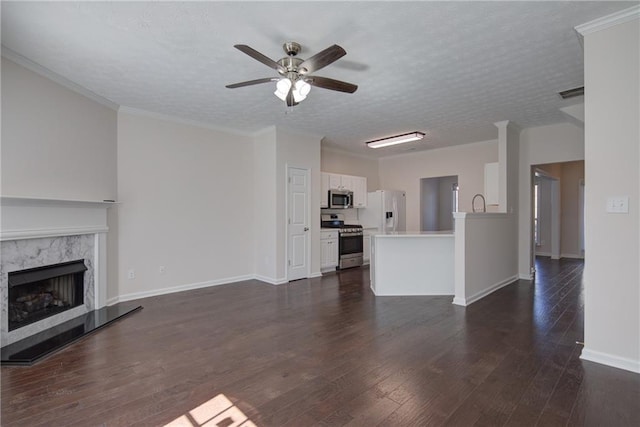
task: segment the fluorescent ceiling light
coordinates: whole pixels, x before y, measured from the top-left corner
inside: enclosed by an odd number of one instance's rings
[[[379,148],[399,144],[405,143],[422,139],[426,135],[421,132],[411,132],[411,133],[394,136],[377,140],[367,142],[368,147],[373,148]]]

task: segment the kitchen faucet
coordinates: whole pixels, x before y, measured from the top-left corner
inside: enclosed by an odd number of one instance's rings
[[[475,194],[472,200],[472,210],[474,213],[476,212],[475,203],[476,198],[479,197],[482,199],[482,204],[483,202],[482,208],[482,212],[486,212],[486,202],[484,196],[481,194]]]

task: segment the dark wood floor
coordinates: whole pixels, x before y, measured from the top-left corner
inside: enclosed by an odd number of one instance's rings
[[[466,308],[451,305],[451,297],[374,297],[368,287],[368,269],[357,269],[276,287],[253,281],[139,300],[145,309],[67,348],[32,367],[2,367],[2,426],[163,425],[178,419],[197,425],[220,412],[213,408],[222,393],[257,426],[358,425],[362,426],[485,425],[575,425],[640,426],[640,375],[580,360],[583,323],[582,262],[539,260],[537,281],[512,284]],[[229,426],[229,417],[216,425]]]

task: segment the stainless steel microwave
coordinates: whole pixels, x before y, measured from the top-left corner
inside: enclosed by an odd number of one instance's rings
[[[353,208],[353,192],[348,190],[331,189],[328,194],[329,202],[328,204],[329,208],[339,209],[348,208]]]

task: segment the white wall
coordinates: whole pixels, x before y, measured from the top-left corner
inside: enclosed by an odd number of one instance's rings
[[[529,128],[522,130],[520,134],[519,198],[518,239],[519,243],[518,252],[519,277],[526,279],[530,278],[530,270],[533,265],[532,226],[532,209],[533,203],[531,166],[548,163],[582,160],[584,159],[584,130],[570,123],[563,123],[553,125]]]
[[[498,150],[497,141],[493,140],[462,145],[392,156],[380,159],[380,181],[381,187],[391,190],[402,190],[406,192],[407,200],[407,231],[420,231],[420,178],[457,175],[459,187],[459,211],[472,211],[471,204],[473,196],[478,193],[484,193],[484,164],[498,161]]]
[[[88,200],[117,200],[117,114],[115,110],[86,97],[2,56],[1,74],[2,78],[1,168],[1,195],[41,198]],[[117,296],[117,210],[115,206],[108,210],[107,259],[107,298]]]
[[[3,195],[43,198],[94,200],[116,199],[116,159],[117,115],[116,111],[66,88],[3,57],[2,62],[2,122],[1,127],[2,147],[1,166]]]
[[[640,173],[640,119],[640,14],[637,10],[633,20],[584,35],[585,65],[585,190],[586,264],[584,277],[585,295],[585,346],[581,358],[640,372],[640,280],[639,274],[640,244]],[[606,199],[612,196],[629,196],[629,214],[613,214],[605,212]]]
[[[321,137],[296,132],[278,127],[276,131],[276,208],[276,278],[286,278],[286,262],[287,258],[286,235],[287,214],[286,210],[287,188],[287,167],[296,167],[310,170],[311,180],[311,204],[310,209],[311,231],[311,275],[320,275],[320,222],[321,176]]]
[[[455,291],[454,304],[466,306],[495,291],[517,280],[517,254],[514,250],[516,230],[515,223],[518,217],[514,214],[502,213],[461,213],[454,213],[455,227],[455,271],[454,275]]]
[[[254,171],[253,199],[254,247],[254,271],[258,279],[272,283],[278,282],[276,262],[276,225],[277,221],[276,190],[276,127],[270,127],[254,137],[253,167]]]
[[[202,286],[250,278],[253,273],[253,218],[254,202],[253,141],[249,138],[204,128],[120,112],[118,118],[118,193],[121,204],[118,208],[119,257],[119,296],[124,300],[185,288]],[[135,269],[135,279],[128,279],[127,274],[130,269]],[[160,275],[159,266],[166,266],[166,272]]]
[[[374,158],[370,158],[332,148],[321,147],[321,171],[326,172],[349,175],[362,176],[367,178],[367,183],[368,191],[373,191],[382,189],[379,184],[379,173],[378,160]]]

